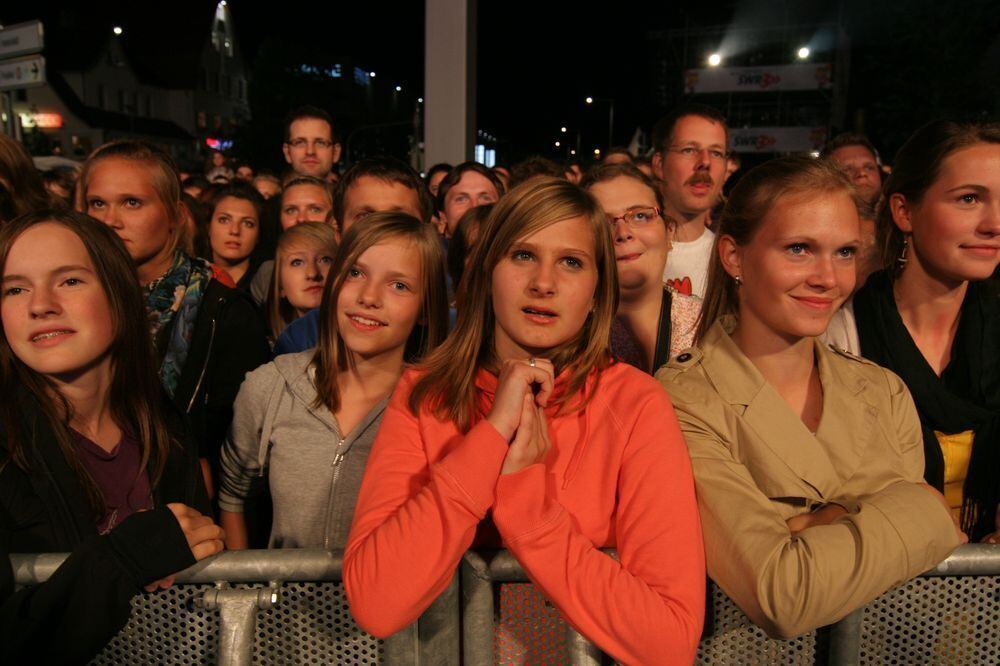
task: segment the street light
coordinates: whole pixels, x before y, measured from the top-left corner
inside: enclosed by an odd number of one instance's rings
[[[585,101],[589,106],[589,104],[593,104],[594,100],[594,98],[589,96],[587,97],[586,97]]]
[[[711,53],[708,58],[708,62],[709,66],[713,67],[717,67],[721,64],[722,58],[720,54],[716,53]]]
[[[570,154],[575,156],[576,155],[576,151],[575,149],[571,149],[570,152]]]
[[[376,73],[373,71],[369,72],[369,78],[374,78],[376,77]]]
[[[422,104],[424,102],[424,98],[423,97],[419,97],[417,101]]]
[[[609,148],[614,145],[613,138],[614,114],[614,100],[609,98],[594,98],[589,96],[584,100],[588,105],[592,105],[595,101],[607,102],[609,105],[609,115],[608,144]]]
[[[562,133],[566,133],[567,131],[567,127],[563,126],[560,129],[560,130]]]
[[[396,87],[395,85],[395,90],[397,93],[402,91],[402,87],[398,85]]]
[[[595,148],[593,152],[594,152],[595,157],[599,157],[601,153],[600,149],[599,148]]]
[[[797,52],[798,58],[802,60],[808,59],[811,53],[810,49],[804,46],[799,48]]]
[[[554,144],[556,148],[562,147],[561,146],[561,142],[556,140]]]
[[[118,26],[113,26],[113,31],[114,35],[119,36],[123,35],[123,31],[122,27]]]

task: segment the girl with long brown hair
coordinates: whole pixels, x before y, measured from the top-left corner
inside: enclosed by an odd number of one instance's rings
[[[279,548],[309,547],[344,548],[367,458],[387,402],[402,373],[405,361],[418,359],[442,341],[448,329],[443,254],[434,228],[404,213],[378,213],[365,218],[349,228],[334,261],[339,270],[327,280],[319,313],[319,343],[315,350],[283,355],[248,375],[237,397],[232,426],[223,451],[220,503],[229,548],[246,548],[248,542],[243,514],[246,501],[256,493],[255,481],[266,474],[275,511],[269,546]]]
[[[14,219],[0,228],[0,268],[2,275],[0,354],[0,491],[0,654],[4,662],[76,663],[86,661],[127,622],[131,598],[142,589],[169,586],[170,575],[222,549],[222,532],[207,516],[209,504],[198,469],[196,444],[189,438],[181,416],[166,399],[157,376],[157,365],[145,324],[144,309],[134,266],[123,244],[111,230],[86,216],[66,211],[41,211]],[[14,591],[9,553],[70,552],[70,556],[46,583]]]
[[[446,342],[403,378],[388,406],[365,473],[344,565],[344,582],[354,616],[364,628],[378,635],[390,634],[415,620],[446,586],[481,525],[480,546],[499,546],[495,530],[545,596],[576,628],[617,659],[631,663],[691,662],[699,638],[704,608],[703,554],[688,460],[669,399],[650,376],[612,358],[607,337],[618,299],[614,254],[605,214],[591,197],[567,181],[541,177],[520,185],[497,203],[483,227],[471,264],[458,289],[458,324]],[[618,547],[620,562],[600,551],[600,547]],[[482,522],[490,511],[495,528]]]

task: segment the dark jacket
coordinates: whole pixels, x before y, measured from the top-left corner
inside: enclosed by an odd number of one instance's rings
[[[196,447],[187,435],[180,414],[170,415],[170,430],[184,445],[173,450],[161,479],[153,488],[154,510],[131,515],[104,537],[99,535],[82,487],[58,445],[55,433],[33,398],[23,401],[22,440],[31,444],[28,450],[30,473],[7,461],[7,438],[0,430],[0,461],[6,462],[0,471],[0,663],[80,663],[92,657],[126,624],[131,611],[130,600],[149,583],[186,568],[195,562],[184,534],[167,504],[180,501],[206,514],[210,510],[198,464]],[[9,553],[70,552],[70,556],[45,583],[15,590]]]
[[[212,280],[207,287],[199,308],[189,352],[174,395],[174,403],[188,416],[193,434],[199,446],[200,456],[209,460],[217,477],[219,453],[232,417],[233,403],[246,374],[271,359],[264,321],[257,307],[246,293]]]

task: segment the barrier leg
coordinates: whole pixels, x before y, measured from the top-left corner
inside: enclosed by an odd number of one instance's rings
[[[862,623],[865,608],[863,607],[854,611],[830,627],[829,640],[828,662],[829,666],[858,666],[860,662],[860,647]]]
[[[256,611],[271,608],[278,602],[278,591],[276,587],[249,589],[235,589],[221,583],[217,588],[207,591],[201,601],[203,607],[210,610],[219,610],[220,618],[218,664],[222,666],[249,666],[252,662],[254,637],[256,629]]]
[[[462,608],[463,663],[467,666],[495,666],[494,645],[494,603],[491,577],[488,566],[479,554],[469,551],[463,558],[461,566],[462,597],[463,601]]]
[[[599,648],[571,627],[567,626],[567,646],[570,659],[570,663],[574,666],[600,666],[602,662],[601,652]]]

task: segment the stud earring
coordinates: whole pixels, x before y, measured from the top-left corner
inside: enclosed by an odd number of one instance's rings
[[[736,282],[737,287],[741,287],[743,283],[742,278],[738,275],[734,277],[735,284]]]

